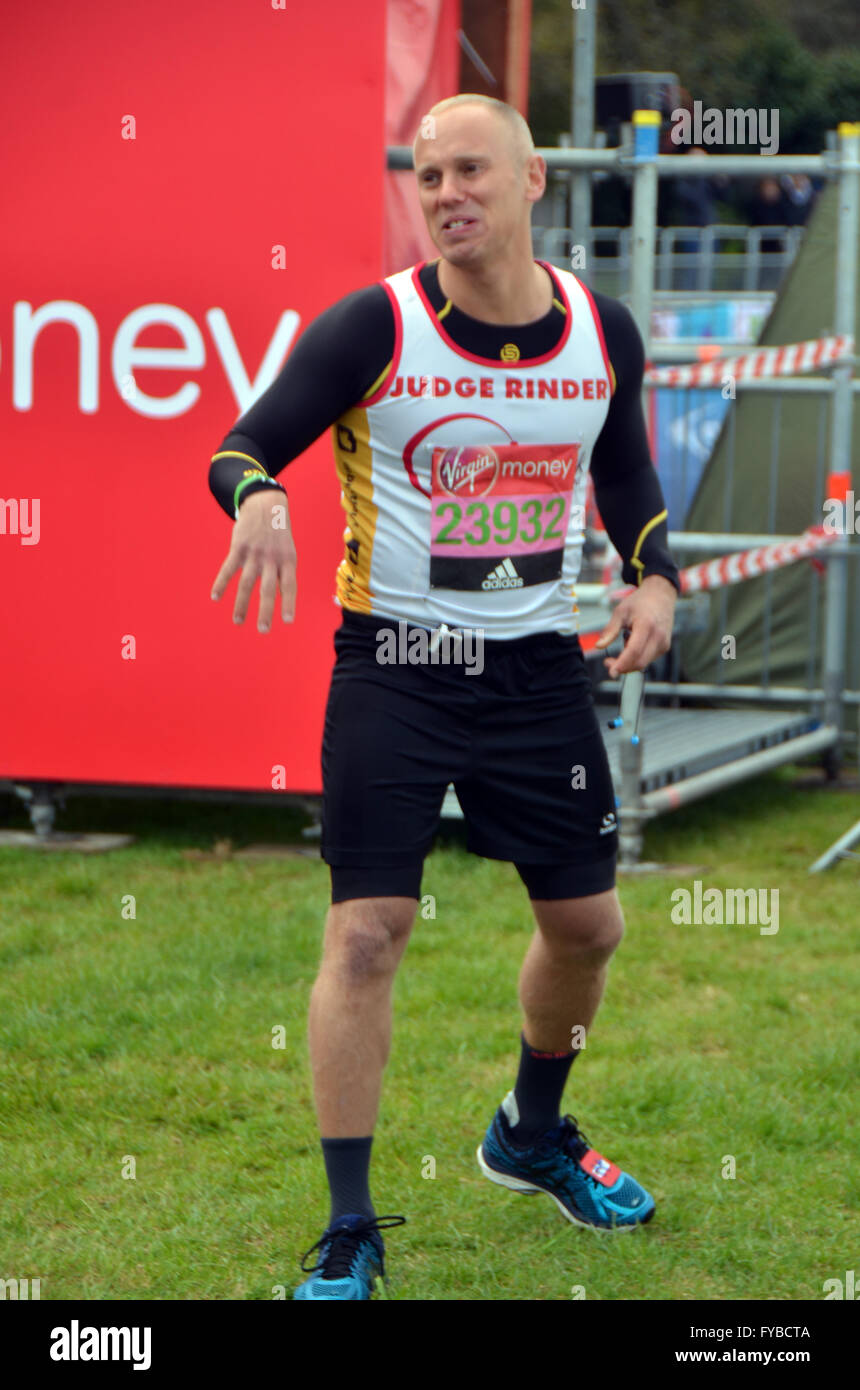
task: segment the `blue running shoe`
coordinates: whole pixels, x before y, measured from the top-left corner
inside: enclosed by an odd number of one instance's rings
[[[630,1230],[651,1220],[655,1209],[654,1199],[631,1177],[592,1149],[572,1116],[566,1115],[557,1126],[545,1132],[529,1148],[517,1148],[511,1140],[511,1127],[520,1121],[513,1090],[505,1097],[477,1151],[477,1161],[485,1177],[516,1192],[527,1194],[545,1192],[551,1196],[567,1219],[575,1224],[599,1230]]]
[[[406,1223],[404,1216],[373,1217],[353,1214],[343,1216],[325,1231],[321,1239],[302,1257],[301,1268],[312,1275],[294,1291],[294,1300],[369,1300],[376,1294],[386,1299],[384,1260],[384,1243],[378,1231]],[[316,1251],[320,1251],[317,1263],[310,1267],[304,1262]]]

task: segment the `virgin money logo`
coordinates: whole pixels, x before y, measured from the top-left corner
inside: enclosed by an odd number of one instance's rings
[[[490,492],[499,474],[499,460],[496,451],[491,446],[463,447],[446,449],[438,463],[438,479],[443,490],[453,496],[462,495],[465,491],[470,496],[481,497]]]

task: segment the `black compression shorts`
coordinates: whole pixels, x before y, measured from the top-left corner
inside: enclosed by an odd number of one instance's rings
[[[397,620],[346,612],[335,636],[336,658],[326,712],[322,757],[323,783],[322,856],[331,868],[333,902],[362,897],[403,896],[419,898],[424,858],[432,846],[446,789],[453,782],[467,827],[467,848],[477,855],[514,863],[532,899],[582,898],[614,887],[617,846],[614,791],[579,638],[547,632],[509,641],[484,640],[480,675],[477,647],[463,661],[437,664],[380,663],[379,632],[399,629]]]

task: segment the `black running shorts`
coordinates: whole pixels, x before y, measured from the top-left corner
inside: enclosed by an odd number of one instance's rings
[[[322,754],[323,800],[321,855],[331,868],[333,902],[362,897],[393,896],[419,897],[423,864],[437,831],[446,788],[453,783],[467,825],[467,848],[477,855],[514,863],[533,900],[581,897],[606,891],[614,887],[617,844],[614,789],[592,699],[590,682],[578,637],[550,632],[509,641],[483,641],[483,670],[478,674],[478,647],[466,652],[467,661],[445,663],[380,662],[382,631],[398,632],[398,620],[346,612],[334,639],[336,658],[326,712]],[[413,628],[403,625],[399,651],[405,654]]]

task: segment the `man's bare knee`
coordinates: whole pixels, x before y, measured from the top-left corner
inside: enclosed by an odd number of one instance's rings
[[[606,893],[579,899],[559,901],[534,901],[532,905],[538,926],[549,949],[598,961],[610,957],[622,940],[624,929],[623,915],[614,889]]]
[[[417,900],[404,898],[378,898],[374,899],[352,899],[332,906],[327,920],[324,947],[324,961],[354,982],[394,974],[409,938],[417,908]]]

